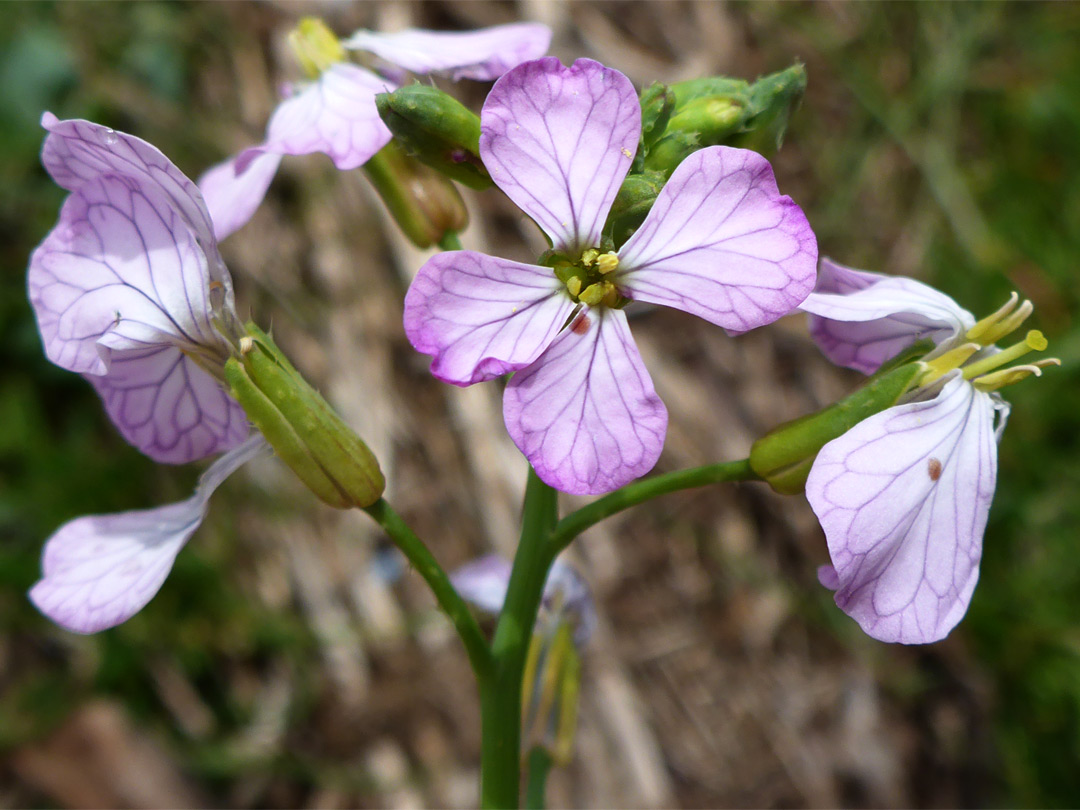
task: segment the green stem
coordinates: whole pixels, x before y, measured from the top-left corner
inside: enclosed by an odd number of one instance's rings
[[[525,798],[525,807],[529,810],[542,810],[545,806],[546,785],[548,776],[553,763],[550,754],[542,747],[538,746],[533,748],[528,757],[528,773]]]
[[[497,625],[491,649],[494,662],[494,677],[488,682],[481,682],[482,747],[481,760],[481,805],[486,808],[514,808],[519,804],[522,676],[529,642],[542,597],[543,587],[555,554],[548,539],[557,522],[557,493],[530,469],[523,508],[522,531],[512,570],[505,603]]]
[[[559,521],[549,540],[550,552],[553,558],[582,532],[604,519],[621,511],[655,497],[677,491],[722,482],[756,480],[761,480],[750,468],[748,458],[668,473],[637,481],[606,495],[574,512]]]
[[[453,231],[446,231],[443,235],[438,244],[441,250],[448,251],[462,249],[462,245],[457,232]]]
[[[448,576],[425,545],[384,499],[380,499],[374,504],[364,509],[384,530],[428,584],[434,594],[439,605],[449,617],[462,641],[481,688],[490,680],[493,673],[493,660],[491,651],[473,615],[450,581]]]

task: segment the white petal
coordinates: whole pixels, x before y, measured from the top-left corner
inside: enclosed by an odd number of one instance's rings
[[[869,418],[821,449],[807,480],[806,495],[825,532],[836,576],[836,603],[870,635],[886,642],[925,643],[943,638],[963,617],[976,584],[983,537],[996,479],[995,405],[991,397],[955,376],[934,400],[897,406]]]
[[[45,615],[67,629],[79,633],[95,633],[126,621],[150,601],[165,580],[177,554],[204,518],[209,497],[227,476],[267,447],[261,436],[255,436],[240,447],[220,458],[202,475],[193,497],[179,503],[153,509],[78,518],[64,525],[47,541],[42,558],[43,576],[30,591],[30,598]]]

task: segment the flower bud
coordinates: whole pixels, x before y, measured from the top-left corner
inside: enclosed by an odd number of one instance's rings
[[[337,508],[367,507],[376,502],[382,494],[385,482],[376,459],[364,442],[347,426],[322,397],[300,375],[267,335],[253,323],[246,326],[247,336],[240,340],[240,357],[230,357],[225,366],[225,377],[232,394],[280,457],[322,501]]]
[[[920,362],[906,362],[901,365],[893,365],[878,372],[866,384],[844,399],[817,412],[780,425],[753,444],[749,458],[751,469],[781,494],[796,494],[802,492],[812,465],[820,449],[827,443],[837,438],[865,419],[896,404],[898,400],[916,381],[926,368]]]
[[[664,184],[665,177],[656,173],[631,174],[624,181],[618,192],[610,210],[604,232],[610,234],[615,248],[619,248],[636,230],[647,216]]]
[[[380,116],[407,154],[468,187],[478,190],[489,188],[493,183],[479,155],[480,118],[448,94],[432,86],[415,83],[392,92],[376,95],[376,103]]]
[[[405,154],[393,140],[363,165],[364,170],[392,216],[409,239],[420,248],[426,248],[441,241],[446,234],[463,230],[468,223],[468,215],[462,199],[455,186],[446,176]]]
[[[647,153],[664,133],[676,103],[676,96],[671,88],[659,82],[655,82],[642,92],[640,99],[642,114],[642,142],[643,150]]]

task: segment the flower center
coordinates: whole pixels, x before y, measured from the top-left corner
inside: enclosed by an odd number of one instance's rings
[[[593,307],[603,306],[610,307],[619,307],[626,302],[611,279],[611,274],[618,268],[619,262],[617,254],[612,251],[601,253],[597,248],[588,248],[575,262],[564,255],[553,254],[545,264],[551,266],[557,278],[565,284],[567,292],[573,301]]]
[[[1031,302],[1026,300],[1021,304],[1015,291],[1000,309],[979,321],[963,335],[958,346],[954,340],[950,348],[943,346],[926,356],[922,362],[927,367],[917,383],[920,388],[932,383],[955,369],[959,369],[963,377],[981,391],[992,391],[1017,382],[1031,375],[1040,376],[1044,367],[1061,364],[1059,358],[1049,358],[1008,367],[1004,367],[1033,351],[1044,351],[1049,343],[1039,330],[1029,330],[1022,340],[1004,350],[998,350],[994,344],[1018,329],[1034,310]]]
[[[311,79],[315,79],[331,66],[346,59],[346,52],[338,39],[322,20],[314,17],[306,17],[288,34],[288,40],[297,58]]]

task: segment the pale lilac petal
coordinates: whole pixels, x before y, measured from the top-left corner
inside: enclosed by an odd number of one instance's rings
[[[840,587],[840,581],[836,569],[831,565],[823,565],[818,567],[817,572],[817,577],[820,584],[827,589],[835,591]]]
[[[280,104],[269,122],[266,140],[262,145],[243,151],[237,158],[237,171],[246,171],[250,162],[264,152],[292,155],[304,155],[318,152],[328,155],[340,170],[349,170],[361,166],[392,139],[392,134],[380,119],[375,102],[375,95],[397,89],[394,84],[360,67],[338,62],[323,72],[319,79]]]
[[[589,586],[577,569],[557,558],[551,568],[544,586],[543,599],[544,606],[547,610],[557,612],[570,619],[574,632],[574,640],[579,648],[586,644],[595,630],[598,620],[595,603]]]
[[[139,349],[166,343],[194,347],[218,346],[221,340],[211,324],[210,277],[206,259],[186,221],[168,199],[151,186],[138,184],[128,178],[108,174],[86,181],[64,202],[58,223],[32,255],[28,277],[29,293],[49,360],[72,371],[99,375],[108,372],[110,351]]]
[[[126,621],[148,603],[161,587],[178,553],[204,518],[209,498],[222,481],[242,464],[268,447],[261,435],[256,437],[219,459],[203,474],[193,496],[182,502],[153,509],[78,518],[62,526],[46,543],[42,559],[43,575],[30,591],[30,598],[42,613],[66,629],[79,633],[95,633]]]
[[[191,228],[198,243],[208,258],[211,279],[218,281],[226,287],[226,303],[232,307],[232,283],[217,248],[211,219],[198,187],[177,168],[160,150],[139,138],[80,119],[60,121],[50,113],[44,113],[41,124],[48,132],[42,151],[42,162],[53,179],[63,188],[75,192],[91,181],[106,176],[123,177],[150,195],[155,191],[167,198]]]
[[[455,571],[450,576],[451,583],[463,599],[487,613],[498,614],[502,609],[508,588],[512,567],[509,561],[497,555],[487,555],[468,563]]]
[[[198,184],[213,221],[215,236],[219,241],[230,235],[248,222],[263,200],[269,186],[279,167],[281,155],[267,152],[259,155],[248,162],[244,171],[238,173],[235,158],[212,167],[200,177]]]
[[[551,269],[501,259],[470,251],[453,251],[440,254],[429,259],[415,277],[406,296],[404,308],[405,332],[413,346],[421,353],[433,355],[431,374],[446,382],[464,386],[529,366],[550,344],[575,307]]]
[[[465,78],[480,80],[494,80],[522,62],[542,56],[547,52],[551,37],[551,30],[545,25],[533,23],[516,23],[463,32],[443,32],[414,29],[393,33],[379,33],[361,29],[341,43],[348,49],[368,51],[385,60],[415,73],[449,73],[455,80]]]
[[[112,353],[109,374],[102,376],[86,375],[101,397],[110,417],[126,440],[149,457],[161,463],[183,464],[230,449],[244,440],[249,432],[247,418],[242,408],[225,391],[219,382],[173,346],[160,346],[143,350]]]
[[[587,310],[576,318],[572,327],[564,330],[534,364],[514,375],[504,393],[504,417],[509,434],[543,480],[551,486],[572,494],[598,494],[611,491],[652,470],[662,450],[667,424],[667,410],[656,394],[621,309]]]
[[[944,638],[965,613],[977,580],[982,541],[996,480],[995,406],[991,397],[955,376],[934,400],[897,406],[869,418],[821,449],[807,480],[806,495],[825,532],[836,577],[836,603],[872,637],[888,642],[925,643]]]
[[[626,296],[683,310],[737,333],[774,321],[792,311],[814,288],[818,250],[815,237],[802,210],[790,198],[779,194],[770,163],[753,151],[717,146],[696,151],[683,161],[662,190],[644,223],[619,251],[620,265],[617,283]]]
[[[927,285],[912,279],[868,273],[850,269],[823,258],[821,263],[819,287],[799,307],[810,314],[810,333],[821,350],[832,362],[870,374],[886,361],[917,340],[928,338],[937,344],[950,339],[975,325],[974,317],[949,297]]]
[[[548,234],[555,246],[571,252],[598,245],[606,215],[631,164],[640,135],[640,106],[631,82],[622,74],[590,59],[578,59],[569,69],[551,56],[522,64],[505,74],[492,88],[481,113],[480,154],[495,183]]]

